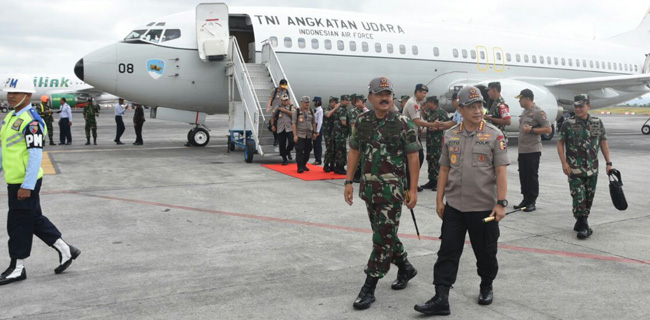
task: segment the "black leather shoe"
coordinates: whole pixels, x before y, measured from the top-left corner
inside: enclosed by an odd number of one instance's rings
[[[61,263],[55,270],[55,274],[59,274],[65,271],[71,264],[73,260],[77,260],[75,259],[81,254],[81,250],[71,245],[69,245],[70,250],[71,258],[66,261]]]
[[[478,303],[481,305],[490,305],[493,301],[493,290],[492,286],[490,286],[486,288],[481,288],[480,291],[478,299]]]
[[[421,188],[426,189],[432,189],[437,186],[437,181],[431,180],[430,180],[425,184],[420,186]]]
[[[322,164],[323,163],[319,161],[315,161],[311,164],[313,165],[317,165],[317,166]]]
[[[5,271],[0,277],[0,286],[2,285],[6,285],[17,281],[21,281],[26,279],[26,270],[24,267],[23,269],[20,276],[18,277],[12,278],[8,278],[9,275],[13,272],[13,268],[10,268]]]
[[[358,296],[353,303],[353,307],[358,310],[363,310],[368,309],[375,300],[374,292],[376,287],[376,285],[379,279],[368,276]]]
[[[525,212],[532,212],[536,210],[535,202],[533,200],[526,205],[524,210],[522,211]]]
[[[284,166],[288,165],[288,163],[287,159],[283,159],[282,166]]]
[[[422,192],[424,189],[422,187],[418,186],[417,188],[417,192]]]
[[[310,171],[310,169],[305,165],[304,167],[303,165],[303,170],[306,171]]]
[[[415,311],[428,315],[450,315],[450,310],[448,301],[449,289],[451,288],[441,285],[436,285],[436,295],[431,299],[425,303],[414,306]]]
[[[292,153],[288,153],[287,157],[289,160],[293,160],[293,158],[291,154]]]
[[[120,141],[116,142],[117,145],[124,145],[124,143]]]
[[[299,173],[303,173],[304,171],[305,170],[301,167],[299,168],[298,168],[297,172]]]
[[[57,145],[52,141],[50,141],[49,145],[54,146],[52,145]]]
[[[86,145],[90,145],[91,144],[90,141],[88,141],[84,144]]]
[[[65,145],[65,143],[60,143],[57,145]]]
[[[407,287],[409,280],[417,275],[417,270],[406,260],[399,268],[397,279],[392,283],[391,288],[394,290],[401,290]]]
[[[329,173],[331,172],[330,167],[330,166],[326,164],[323,168],[323,170],[325,173]]]
[[[514,209],[517,210],[521,208],[522,208],[526,207],[527,203],[528,202],[526,197],[524,197],[524,199],[517,205],[513,206]]]
[[[337,167],[334,171],[335,174],[344,175],[348,174],[347,173],[346,170],[340,167]]]

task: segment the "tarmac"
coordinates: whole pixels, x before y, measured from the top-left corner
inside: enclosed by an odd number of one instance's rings
[[[25,260],[28,280],[0,287],[0,319],[422,319],[412,307],[433,297],[432,270],[439,244],[440,220],[435,213],[435,191],[421,191],[415,211],[422,239],[418,241],[409,212],[404,209],[399,232],[412,262],[419,272],[404,291],[392,291],[390,285],[398,272],[394,266],[376,289],[376,301],[369,310],[357,311],[351,306],[365,279],[364,268],[371,251],[371,232],[364,203],[356,193],[353,207],[343,201],[343,180],[305,182],[264,168],[260,164],[281,162],[280,157],[255,157],[253,164],[245,163],[243,151],[226,151],[227,115],[208,116],[207,124],[212,130],[210,144],[204,148],[184,147],[189,125],[148,119],[144,126],[144,146],[132,146],[135,136],[131,124],[132,110],[126,114],[127,131],[122,139],[127,145],[117,146],[114,142],[115,123],[111,108],[98,117],[99,145],[86,146],[81,115],[73,113],[72,146],[45,146],[57,174],[45,176],[41,196],[42,212],[60,228],[66,241],[82,249],[82,254],[63,275],[53,274],[58,262],[57,252],[35,238],[31,257]],[[648,188],[650,151],[650,137],[639,132],[646,116],[601,116],[608,132],[612,162],[621,171],[629,209],[620,212],[612,206],[602,159],[597,192],[589,221],[595,233],[587,240],[577,240],[567,179],[563,174],[556,150],[557,137],[545,142],[540,167],[540,195],[536,212],[511,214],[500,223],[499,274],[494,284],[495,302],[489,306],[477,305],[479,281],[471,248],[468,244],[462,257],[457,281],[450,293],[451,319],[650,319],[650,221]],[[520,201],[516,138],[509,145],[508,198],[512,206]],[[7,234],[0,231],[0,251],[6,250]],[[0,210],[7,210],[6,193],[1,194]],[[5,253],[0,259],[3,271],[10,259]],[[426,163],[419,177],[423,182],[426,176]]]

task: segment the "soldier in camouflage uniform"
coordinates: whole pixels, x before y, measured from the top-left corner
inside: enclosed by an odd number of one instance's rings
[[[358,117],[362,114],[368,111],[368,109],[365,104],[366,100],[364,95],[358,94],[354,94],[352,97],[352,103],[353,107],[348,111],[348,121],[350,125],[350,130],[352,130]],[[353,180],[356,184],[360,182],[360,167],[358,167]]]
[[[90,145],[90,133],[92,129],[92,132],[94,145],[97,145],[97,125],[96,118],[99,114],[99,111],[96,105],[94,105],[92,99],[88,99],[87,107],[84,107],[83,114],[85,121],[85,132],[87,141],[85,145]]]
[[[509,126],[511,123],[511,117],[509,107],[505,102],[501,95],[501,86],[500,82],[492,82],[488,84],[488,93],[489,97],[493,102],[484,118],[490,123],[496,126],[504,134],[506,145],[508,141],[506,126]]]
[[[49,97],[44,95],[41,98],[41,102],[37,108],[36,108],[38,113],[44,121],[46,125],[47,129],[48,136],[50,141],[50,145],[56,145],[53,140],[53,125],[52,127],[53,119],[53,115],[52,117],[53,112],[49,104]]]
[[[579,95],[574,98],[575,115],[564,121],[559,133],[558,151],[564,172],[568,177],[570,190],[573,201],[573,215],[577,222],[574,226],[578,239],[587,239],[593,232],[587,222],[595,193],[598,175],[598,153],[600,148],[606,161],[606,169],[608,174],[612,168],[609,152],[606,131],[602,122],[599,118],[590,116],[588,112],[590,108],[590,102],[587,95]]]
[[[349,132],[348,127],[347,113],[351,106],[349,106],[350,97],[347,95],[342,95],[340,105],[333,115],[334,119],[333,135],[334,137],[334,173],[339,174],[346,174],[345,168],[347,159],[347,144]]]
[[[369,83],[369,98],[374,107],[374,111],[365,113],[358,117],[353,128],[350,143],[349,162],[345,184],[345,200],[351,206],[353,202],[353,191],[352,179],[358,163],[361,165],[362,177],[359,189],[359,195],[365,202],[373,233],[373,249],[365,270],[367,276],[366,281],[353,305],[357,309],[367,309],[375,301],[374,292],[378,280],[386,275],[392,262],[399,267],[397,279],[391,284],[394,290],[405,289],[409,280],[417,274],[417,270],[408,262],[404,247],[397,235],[403,201],[410,209],[417,204],[417,193],[416,189],[419,164],[418,152],[421,148],[413,123],[398,113],[389,111],[393,107],[392,84],[388,78],[375,78]],[[405,198],[406,168],[406,161],[410,162],[411,189]]]
[[[434,128],[428,127],[426,137],[426,158],[428,165],[428,177],[429,181],[425,184],[420,188],[437,190],[437,182],[440,169],[439,161],[442,150],[442,143],[444,135],[444,130],[441,129],[443,122],[450,121],[448,114],[438,106],[439,102],[436,96],[432,96],[427,98],[424,109],[422,113],[423,120],[436,125]]]
[[[339,101],[338,97],[330,97],[329,105],[324,108],[323,127],[323,132],[325,143],[326,150],[324,157],[324,171],[328,173],[334,170],[334,139],[333,135],[334,119],[334,114],[338,108],[337,106]]]

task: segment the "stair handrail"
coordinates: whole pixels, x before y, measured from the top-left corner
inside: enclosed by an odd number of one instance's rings
[[[274,86],[278,87],[280,79],[286,79],[288,82],[288,79],[275,51],[272,46],[269,39],[261,41],[263,45],[262,50],[262,63],[266,65],[270,73]],[[298,105],[298,102],[290,84],[287,89],[292,103]]]
[[[259,117],[251,117],[248,106],[254,105],[258,115],[262,117],[262,123],[264,123],[265,118],[254,88],[249,72],[247,68],[235,37],[231,35],[230,40],[229,56],[231,60],[231,67],[234,69],[232,74],[235,78],[238,89],[243,103],[246,110],[245,114],[252,125],[252,136],[258,147],[259,147],[259,138],[258,134],[259,124]]]

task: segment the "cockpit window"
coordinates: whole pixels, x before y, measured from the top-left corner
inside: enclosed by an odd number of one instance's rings
[[[148,31],[142,39],[143,40],[149,42],[157,43],[160,42],[162,35],[163,30],[161,29],[152,29]]]
[[[141,37],[145,34],[147,30],[142,29],[144,30],[134,30],[129,33],[124,39],[125,41],[129,41],[140,40]]]
[[[165,29],[164,35],[162,41],[163,42],[169,41],[180,38],[181,36],[181,30],[179,29],[167,29],[166,31]]]
[[[165,26],[166,23],[164,22],[160,22],[155,25],[157,26]]]
[[[148,26],[152,26],[156,23],[154,22],[150,22],[150,23],[146,25]]]

